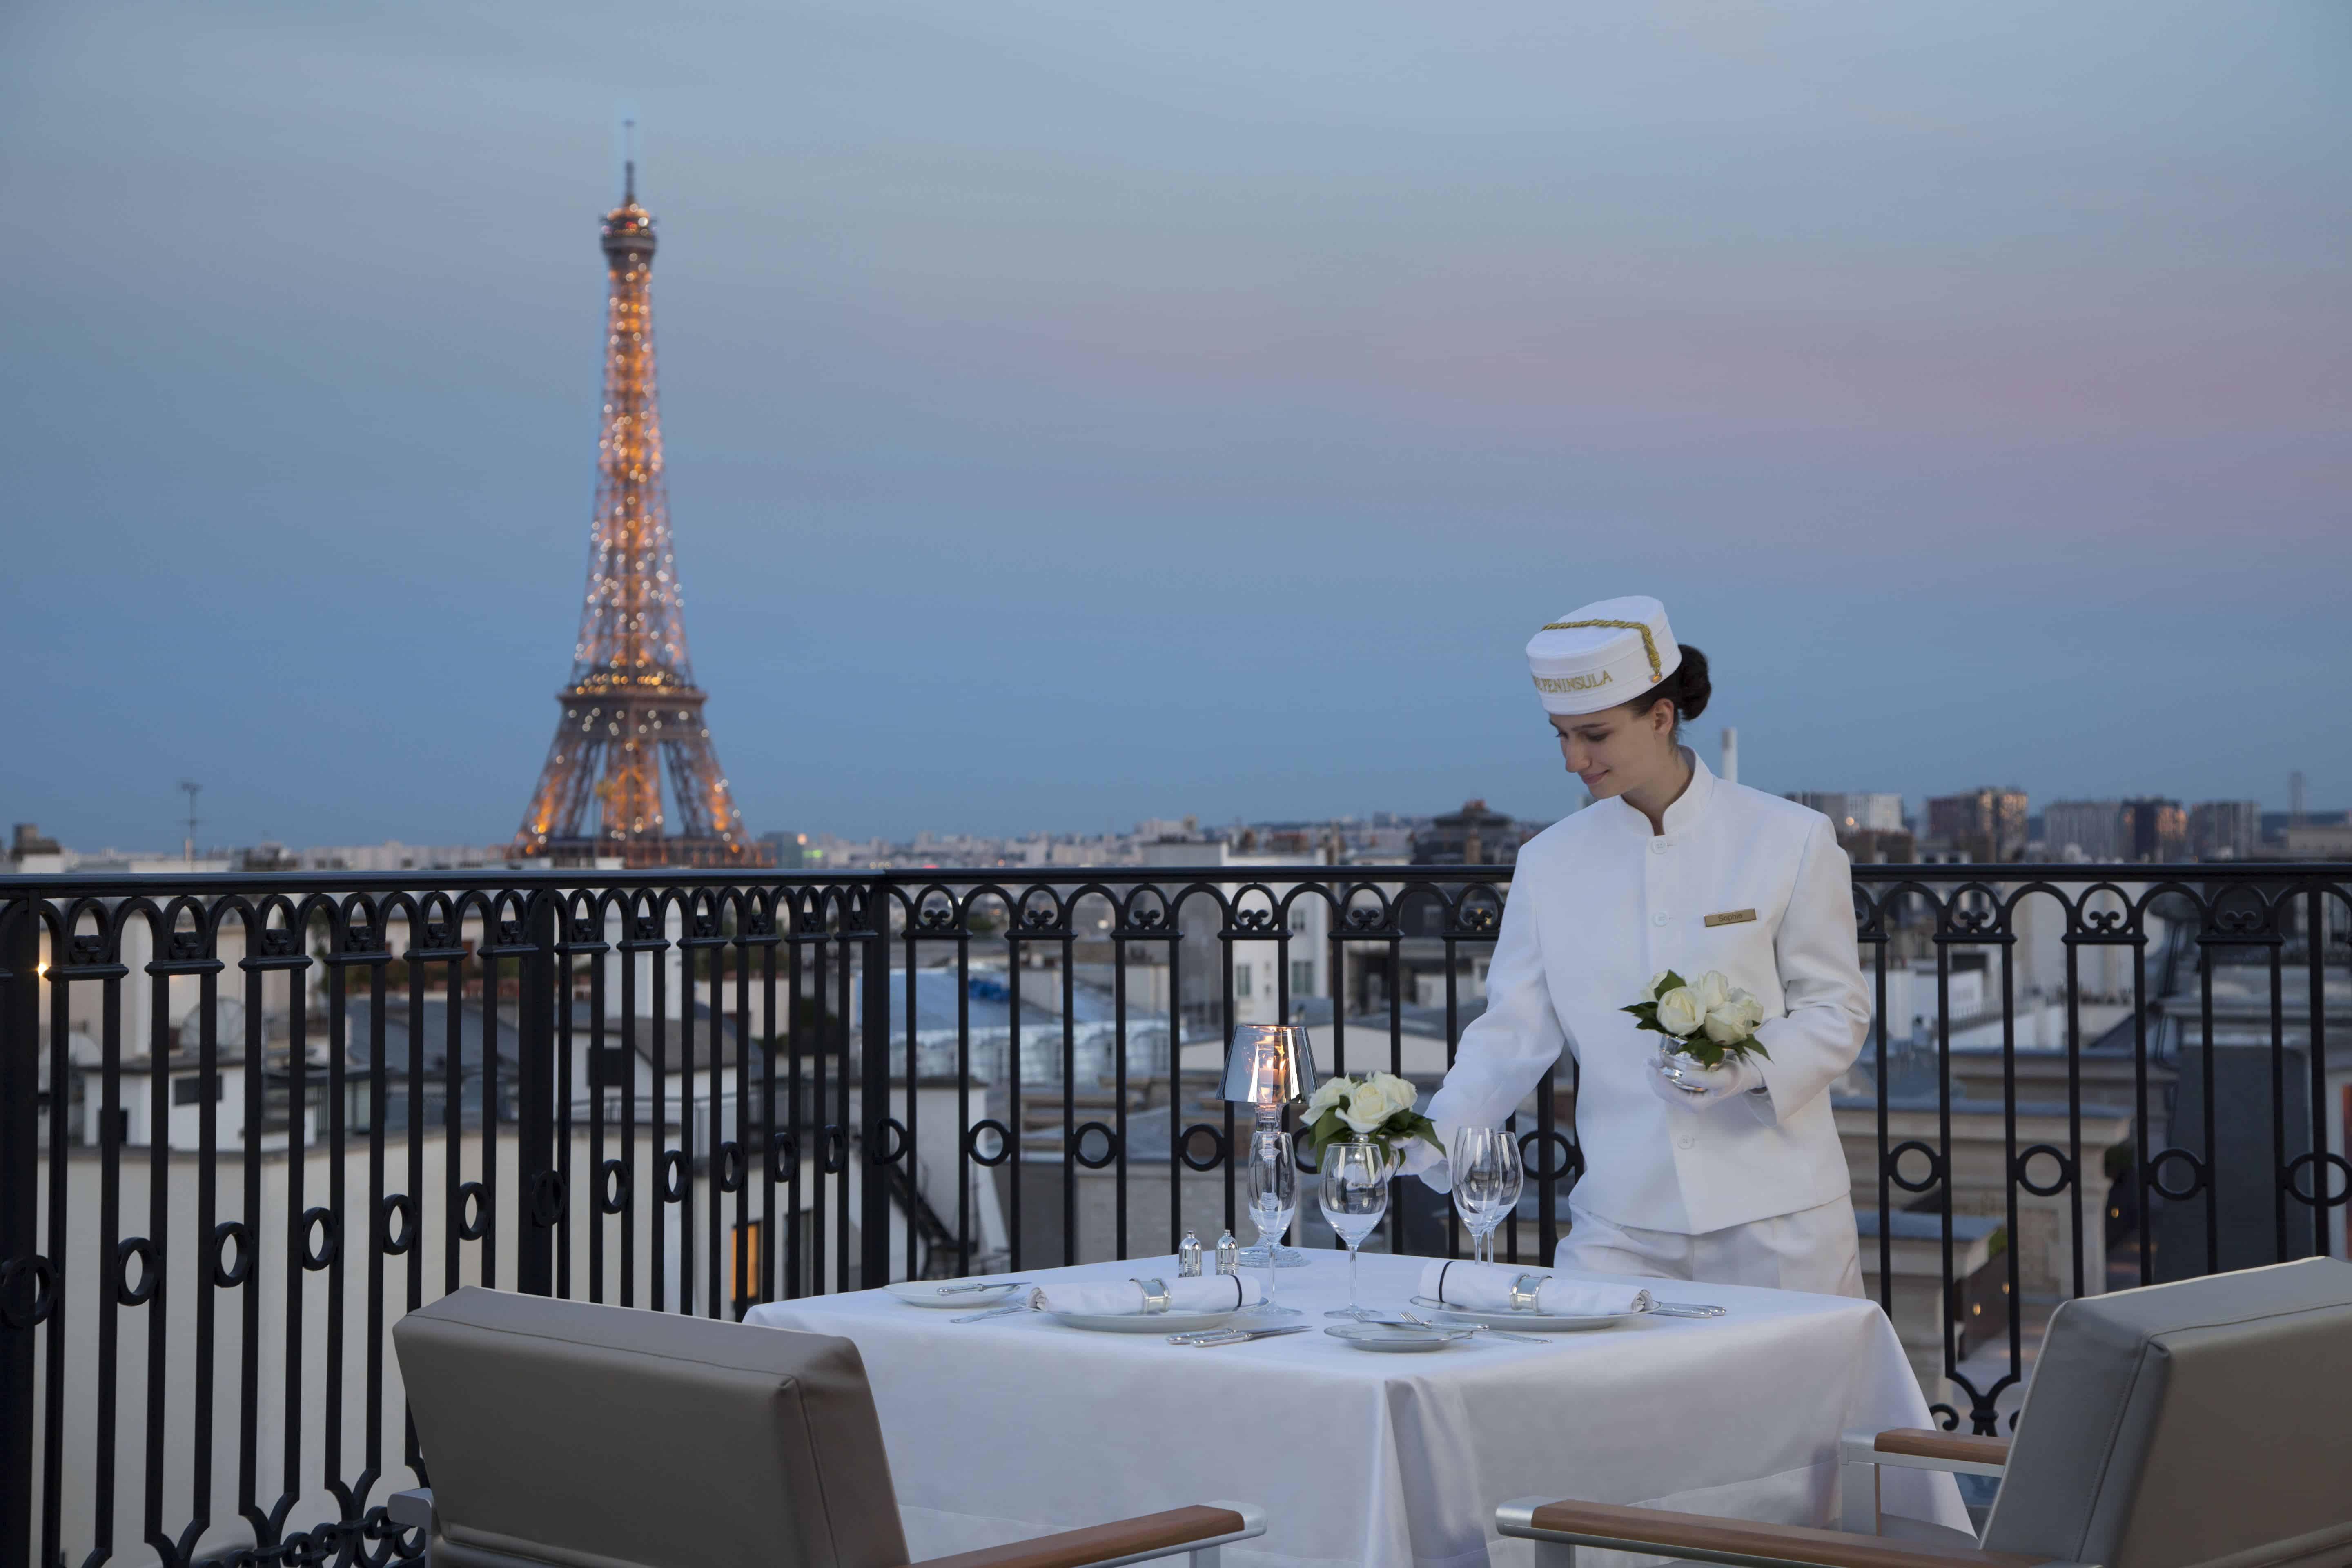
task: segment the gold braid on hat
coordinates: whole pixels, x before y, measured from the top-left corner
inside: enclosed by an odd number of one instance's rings
[[[1601,619],[1551,622],[1539,628],[1539,632],[1559,629],[1574,629],[1596,627],[1633,630],[1640,634],[1650,664],[1654,686],[1664,679],[1662,662],[1650,627],[1643,622]]]

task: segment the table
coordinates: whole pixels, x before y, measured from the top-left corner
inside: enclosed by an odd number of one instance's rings
[[[1841,1430],[1932,1425],[1892,1326],[1871,1301],[1758,1289],[1670,1283],[1664,1299],[1719,1302],[1732,1311],[1712,1321],[1653,1318],[1620,1328],[1547,1336],[1540,1346],[1482,1341],[1417,1355],[1364,1353],[1322,1333],[1325,1309],[1346,1303],[1345,1256],[1332,1252],[1281,1274],[1281,1302],[1307,1310],[1313,1332],[1237,1345],[1188,1350],[1154,1336],[1087,1333],[1031,1313],[960,1324],[875,1290],[757,1305],[747,1322],[838,1335],[857,1343],[873,1386],[914,1560],[1215,1499],[1265,1507],[1266,1535],[1223,1550],[1235,1568],[1474,1568],[1526,1562],[1529,1543],[1493,1538],[1494,1509],[1511,1498],[1557,1495],[1799,1524],[1832,1525]],[[1886,1469],[1885,1510],[1967,1530],[1968,1520],[1950,1474]],[[1360,1260],[1366,1305],[1403,1306],[1425,1259],[1367,1254]],[[1173,1277],[1172,1256],[1023,1272],[1024,1279]]]

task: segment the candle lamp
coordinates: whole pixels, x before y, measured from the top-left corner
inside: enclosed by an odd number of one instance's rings
[[[1255,1115],[1254,1134],[1281,1134],[1283,1108],[1310,1097],[1318,1084],[1307,1028],[1301,1026],[1252,1024],[1236,1026],[1232,1038],[1220,1097],[1228,1102],[1251,1106]],[[1268,1267],[1268,1248],[1271,1245],[1275,1268],[1306,1267],[1308,1259],[1305,1251],[1269,1240],[1243,1250],[1240,1261],[1247,1267]]]

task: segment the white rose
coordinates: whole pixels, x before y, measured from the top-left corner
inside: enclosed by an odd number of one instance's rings
[[[1409,1100],[1401,1105],[1377,1082],[1366,1082],[1356,1089],[1340,1112],[1341,1121],[1352,1131],[1360,1135],[1370,1135],[1378,1130],[1393,1114],[1410,1104]]]
[[[1708,1038],[1717,1044],[1727,1045],[1748,1038],[1764,1017],[1762,1005],[1748,991],[1734,988],[1720,1006],[1709,1008],[1704,1027]]]
[[[1673,988],[1660,997],[1657,1004],[1656,1021],[1661,1028],[1676,1037],[1687,1037],[1701,1027],[1706,1013],[1698,998],[1689,986]]]
[[[1704,1008],[1710,1014],[1724,1007],[1730,999],[1732,988],[1727,977],[1720,972],[1709,971],[1703,975],[1694,987]]]
[[[1659,999],[1661,989],[1667,977],[1672,972],[1663,970],[1654,974],[1644,993],[1644,1000],[1654,1002]]]
[[[1326,1111],[1343,1103],[1349,1090],[1353,1086],[1351,1080],[1344,1078],[1336,1078],[1324,1080],[1316,1089],[1307,1101],[1306,1114],[1308,1121],[1316,1120]]]
[[[1388,1073],[1375,1073],[1369,1076],[1368,1082],[1380,1087],[1397,1105],[1399,1109],[1411,1109],[1415,1100],[1418,1092],[1411,1081],[1398,1075]]]

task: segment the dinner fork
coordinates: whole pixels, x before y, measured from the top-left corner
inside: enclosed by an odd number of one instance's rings
[[[1526,1343],[1543,1344],[1550,1342],[1538,1337],[1498,1330],[1487,1324],[1438,1325],[1408,1310],[1400,1310],[1402,1319],[1414,1325],[1452,1332],[1491,1334],[1496,1338]]]

